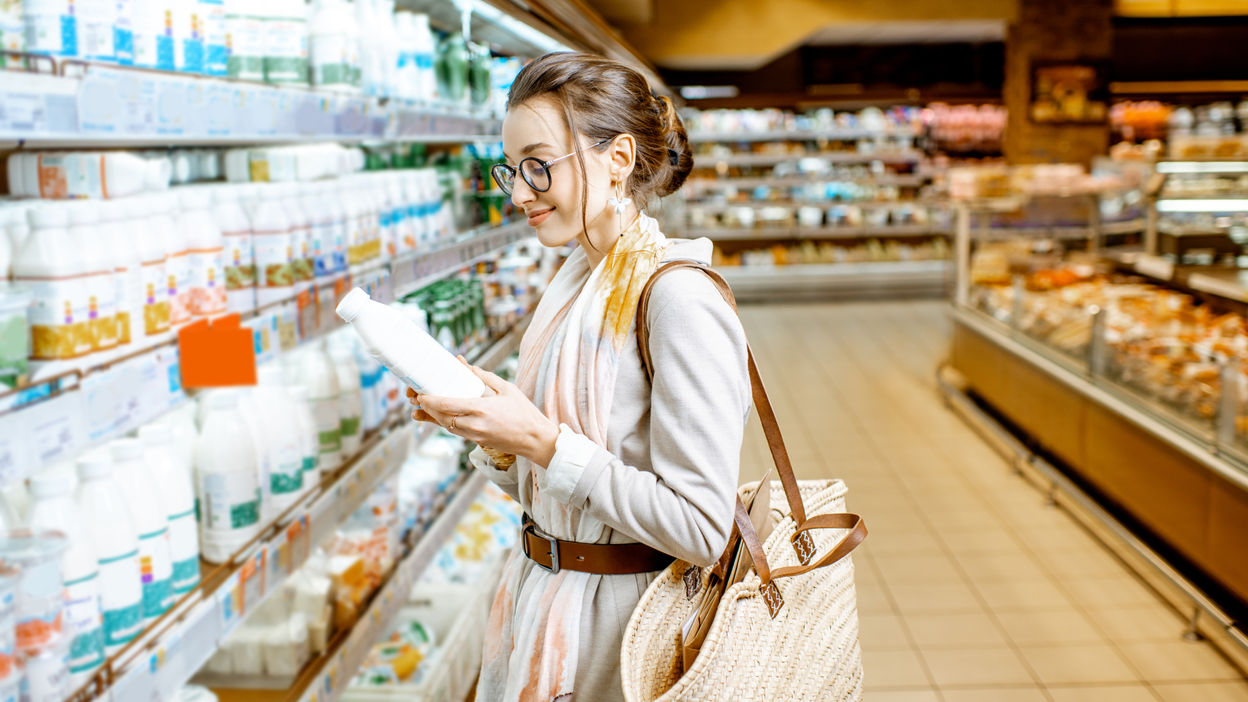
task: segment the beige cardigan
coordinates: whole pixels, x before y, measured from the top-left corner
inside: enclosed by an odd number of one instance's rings
[[[631,331],[617,378],[606,449],[563,426],[547,476],[545,494],[587,512],[610,528],[602,543],[643,542],[685,561],[705,566],[720,557],[731,531],[743,433],[751,402],[745,334],[736,315],[703,273],[684,269],[665,275],[653,287],[648,312],[650,347],[655,373],[652,386],[647,378],[636,347],[635,329]],[[618,658],[624,629],[639,598],[657,573],[639,575],[594,576],[589,579],[574,700],[605,702],[623,699]],[[529,480],[518,484],[516,467],[500,472],[479,448],[470,456],[474,465],[528,509]],[[711,243],[707,240],[674,240],[666,258],[710,261]],[[528,560],[522,580],[537,566]]]

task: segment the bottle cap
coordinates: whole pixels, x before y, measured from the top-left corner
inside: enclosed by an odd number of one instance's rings
[[[351,323],[363,310],[371,299],[365,291],[357,287],[351,290],[339,303],[336,308],[336,314],[346,322]]]
[[[92,479],[105,478],[111,476],[113,469],[113,461],[108,451],[103,449],[97,449],[80,456],[77,460],[77,471],[80,479],[84,481]]]
[[[171,427],[167,424],[163,422],[158,422],[141,427],[138,432],[138,436],[142,443],[149,446],[166,444],[173,442],[173,433]]]
[[[127,461],[141,458],[143,451],[143,444],[140,440],[131,438],[122,438],[111,441],[108,446],[112,456],[117,461]]]
[[[74,481],[73,473],[62,470],[46,470],[32,475],[29,479],[29,487],[32,496],[36,498],[49,498],[63,496],[70,494],[72,490]]]

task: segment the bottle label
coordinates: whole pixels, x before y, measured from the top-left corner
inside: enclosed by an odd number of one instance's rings
[[[196,316],[214,316],[225,313],[227,300],[225,275],[222,257],[223,249],[195,250],[190,254],[192,275],[191,284],[191,313]]]
[[[114,26],[114,43],[116,55],[116,59],[119,64],[125,66],[133,65],[136,59],[135,52],[134,35],[132,30],[122,24],[126,20],[119,16],[117,23]]]
[[[312,80],[315,85],[351,85],[352,69],[348,59],[347,39],[345,35],[320,35],[312,37],[311,44]]]
[[[116,57],[114,25],[107,17],[102,20],[96,17],[82,16],[78,18],[78,33],[82,58],[89,61],[114,61]]]
[[[261,276],[258,287],[271,288],[291,287],[294,282],[292,263],[292,239],[289,231],[276,231],[272,232],[256,232],[254,241],[255,265]]]
[[[99,155],[70,154],[66,155],[40,154],[37,160],[37,179],[40,195],[43,199],[102,199],[108,197],[105,167],[105,159]]]
[[[225,244],[225,271],[227,291],[241,290],[256,287],[256,271],[252,240],[250,231],[223,233]]]
[[[87,307],[87,322],[93,350],[104,350],[114,348],[119,343],[116,310],[116,288],[112,276],[104,273],[96,273],[86,277],[88,298]]]
[[[30,288],[35,298],[28,311],[31,337],[31,360],[52,360],[76,358],[92,351],[93,328],[89,323],[87,312],[88,291],[86,275],[61,278],[26,278],[19,276],[15,279]]]
[[[316,422],[321,454],[331,454],[340,451],[342,447],[341,436],[341,423],[336,398],[311,400],[312,409]]]
[[[134,589],[140,578],[138,550],[117,556],[99,560],[99,586],[103,623],[104,643],[110,650],[121,646],[132,640],[142,630],[142,591]]]
[[[275,18],[265,21],[264,26],[265,53],[264,60],[265,81],[269,83],[297,83],[306,84],[308,80],[307,22],[292,18]]]
[[[141,281],[143,300],[144,332],[149,336],[160,334],[169,331],[171,319],[165,260],[157,261],[143,264]]]
[[[140,267],[132,264],[131,267],[119,268],[114,271],[115,295],[117,303],[117,311],[116,316],[118,344],[123,345],[130,344],[133,338],[131,310],[138,309],[138,301],[141,294],[141,287],[142,273]]]
[[[202,38],[191,38],[182,40],[181,52],[179,57],[183,60],[180,69],[182,72],[203,74],[205,69],[205,48]]]
[[[179,596],[190,591],[199,584],[200,578],[198,537],[196,521],[196,510],[194,508],[180,514],[168,515],[170,548],[173,560],[172,571],[172,586],[175,593]]]
[[[259,522],[261,493],[256,483],[256,475],[252,473],[237,472],[227,473],[201,473],[201,482],[203,486],[203,496],[200,503],[201,515],[201,522],[205,528],[221,531],[244,529]]]
[[[174,327],[182,326],[190,321],[191,313],[190,305],[191,299],[191,265],[190,256],[186,251],[182,251],[168,257],[166,261],[166,281],[170,310],[170,324]]]
[[[281,460],[270,475],[270,486],[271,492],[274,496],[291,494],[297,492],[303,488],[302,460],[297,451],[294,447],[287,447]]]
[[[65,625],[68,635],[72,637],[68,664],[72,673],[86,672],[102,665],[105,659],[103,625],[100,609],[98,573],[92,573],[86,577],[65,583]]]
[[[343,437],[357,436],[360,432],[361,420],[359,416],[343,417],[340,423],[340,432]]]
[[[316,455],[312,455],[310,456],[304,456],[302,460],[301,471],[305,476],[313,476],[317,468],[318,460]]]
[[[144,618],[151,619],[163,614],[173,604],[172,564],[169,560],[168,532],[167,528],[139,536],[139,552]]]

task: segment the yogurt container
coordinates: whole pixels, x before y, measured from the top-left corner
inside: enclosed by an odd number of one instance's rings
[[[69,542],[62,532],[19,529],[0,534],[0,562],[20,570],[16,586],[16,641],[19,652],[37,651],[53,643],[62,636],[63,584],[61,570],[61,558]]]

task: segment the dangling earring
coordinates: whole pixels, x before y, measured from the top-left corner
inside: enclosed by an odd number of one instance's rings
[[[632,203],[631,198],[623,197],[622,185],[618,182],[615,187],[616,195],[608,199],[608,204],[614,207],[616,214],[621,216],[625,213],[627,206]]]

